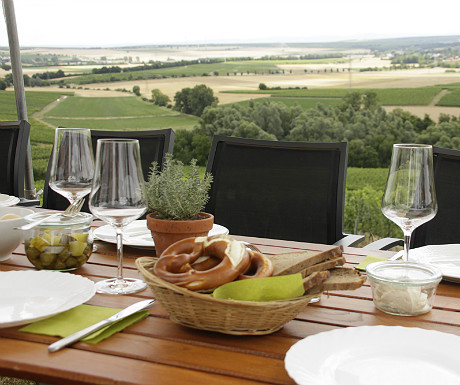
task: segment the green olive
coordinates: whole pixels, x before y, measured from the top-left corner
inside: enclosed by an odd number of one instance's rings
[[[76,258],[72,257],[69,257],[66,262],[66,267],[69,268],[74,268],[78,266],[78,262]]]
[[[40,259],[41,263],[45,266],[49,266],[53,264],[56,259],[56,254],[52,254],[47,252],[44,252],[40,254]]]

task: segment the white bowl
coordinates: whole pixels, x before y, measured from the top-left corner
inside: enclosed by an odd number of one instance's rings
[[[25,231],[17,230],[15,228],[24,224],[25,224],[24,217],[34,213],[32,210],[20,207],[0,207],[0,218],[7,214],[14,214],[20,216],[20,218],[0,220],[0,261],[5,261],[24,239]]]

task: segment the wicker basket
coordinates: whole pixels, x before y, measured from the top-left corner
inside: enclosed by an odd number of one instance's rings
[[[197,293],[162,280],[151,272],[157,258],[147,257],[141,257],[136,260],[136,264],[144,279],[151,289],[155,297],[167,311],[172,321],[188,327],[234,335],[260,335],[272,333],[280,329],[288,322],[295,318],[308,304],[311,299],[317,296],[304,296],[292,299],[263,302],[242,301],[217,299],[207,294]]]

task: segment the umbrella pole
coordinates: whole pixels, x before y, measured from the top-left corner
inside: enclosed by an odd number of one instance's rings
[[[17,28],[14,9],[14,5],[12,0],[2,0],[4,13],[7,29],[9,44],[11,62],[14,88],[16,100],[17,112],[18,120],[28,120],[25,94],[23,76]],[[36,190],[34,186],[34,181],[30,141],[30,136],[28,139],[24,186],[24,197],[27,199],[36,199]]]

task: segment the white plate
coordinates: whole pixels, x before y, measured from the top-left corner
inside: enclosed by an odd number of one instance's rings
[[[443,278],[450,281],[460,282],[460,244],[445,244],[443,245],[429,245],[409,250],[409,260],[414,262],[427,263],[434,265],[440,269],[443,275]]]
[[[123,245],[141,248],[154,248],[154,242],[152,238],[150,230],[148,229],[146,220],[137,220],[126,226],[123,231]],[[94,237],[103,241],[116,244],[116,233],[113,227],[109,225],[105,225],[94,230]],[[209,235],[225,234],[229,233],[228,229],[218,224],[214,224],[212,229],[210,230]]]
[[[36,271],[16,271],[0,272],[0,328],[15,326],[29,323],[52,316],[75,307],[91,299],[95,293],[94,282],[84,277],[73,274],[42,270]]]
[[[299,341],[290,348],[285,357],[285,366],[288,373],[298,384],[303,385],[429,385],[437,384],[448,385],[460,385],[460,336],[431,330],[394,326],[364,326],[362,327],[349,327],[316,334]]]
[[[20,202],[20,199],[17,197],[11,196],[4,194],[0,194],[0,207],[4,207],[13,206]]]

